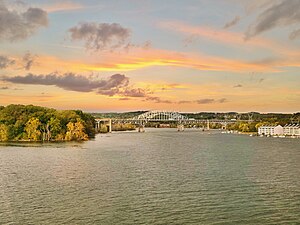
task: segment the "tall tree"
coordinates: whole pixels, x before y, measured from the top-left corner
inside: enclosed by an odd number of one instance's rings
[[[8,126],[4,124],[0,124],[0,141],[8,141],[9,139],[9,131]]]
[[[81,141],[88,140],[88,136],[84,131],[84,126],[82,122],[83,121],[78,120],[76,123],[70,122],[67,125],[67,130],[68,128],[65,139],[69,141]]]
[[[41,140],[41,130],[40,132],[39,127],[41,124],[39,119],[34,117],[30,119],[29,119],[27,123],[26,122],[25,131],[27,135],[27,138],[30,140],[36,141]]]

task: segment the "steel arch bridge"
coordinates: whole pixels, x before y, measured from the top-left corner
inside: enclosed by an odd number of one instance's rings
[[[188,118],[182,115],[177,112],[169,111],[161,111],[156,110],[152,111],[149,111],[133,118],[132,120],[143,121],[183,121],[188,120]]]

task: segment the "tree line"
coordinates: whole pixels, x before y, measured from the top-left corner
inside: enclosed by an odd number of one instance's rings
[[[213,120],[213,119],[220,120],[230,120],[234,119],[239,120],[246,120],[250,119],[257,122],[280,123],[278,124],[295,123],[300,123],[300,112],[294,113],[268,113],[250,112],[246,113],[230,112],[199,112],[195,113],[179,113],[189,118],[192,118],[198,120],[208,120],[206,119]],[[114,112],[104,113],[92,113],[93,116],[97,118],[112,118],[125,119],[132,118],[148,111],[133,111],[135,112],[130,112],[118,113]]]
[[[65,110],[61,111],[44,107],[29,105],[9,105],[5,107],[0,105],[0,141],[84,141],[95,136],[95,122],[94,117],[79,110]]]

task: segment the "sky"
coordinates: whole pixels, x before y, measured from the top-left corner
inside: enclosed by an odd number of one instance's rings
[[[94,0],[0,0],[0,105],[19,104],[30,104],[61,109],[79,109],[90,112],[119,112],[141,110],[169,110],[183,112],[198,112],[207,111],[226,112],[230,111],[243,112],[300,112],[300,0],[160,0],[112,0],[108,1]]]

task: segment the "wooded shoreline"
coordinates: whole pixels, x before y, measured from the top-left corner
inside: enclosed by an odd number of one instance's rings
[[[95,137],[95,122],[94,117],[79,110],[64,110],[60,111],[54,109],[30,105],[25,106],[23,105],[9,105],[5,107],[0,106],[0,141],[5,142],[11,141],[16,142],[38,142],[69,141],[84,141],[89,139]]]

